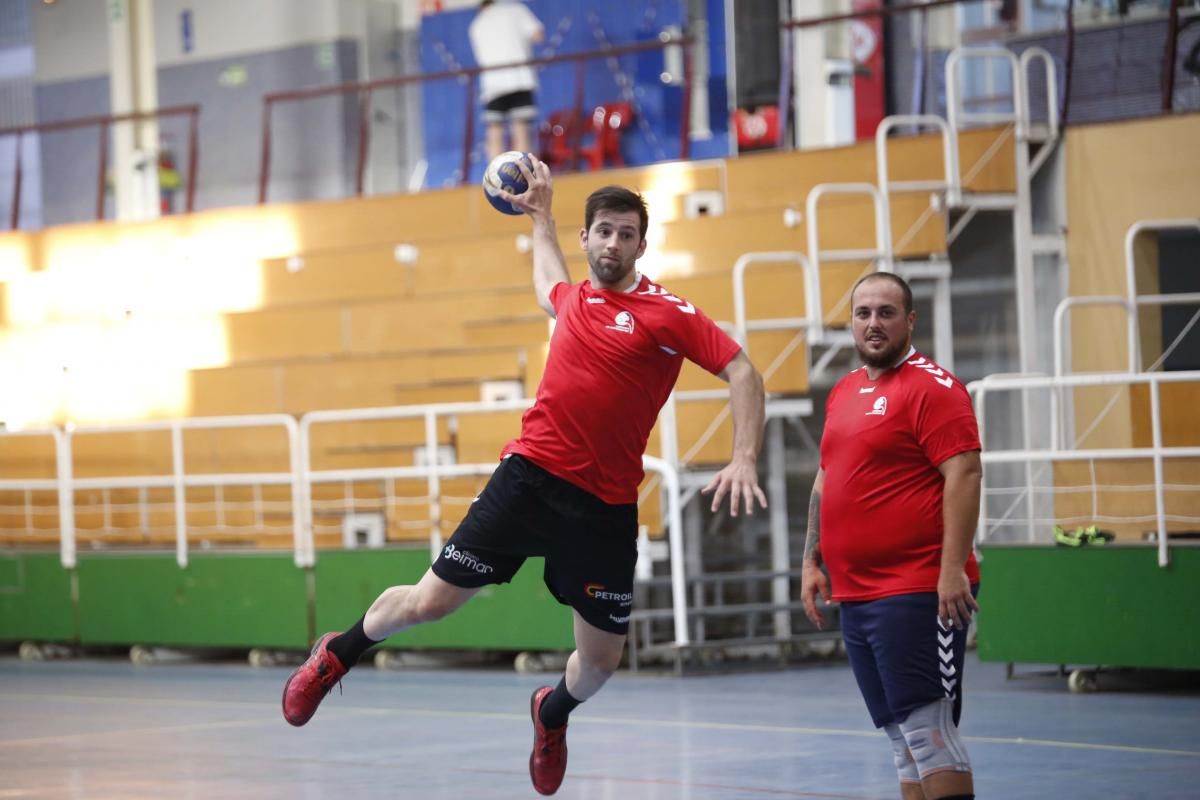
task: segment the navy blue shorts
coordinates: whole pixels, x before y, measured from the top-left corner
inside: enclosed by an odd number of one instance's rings
[[[508,582],[529,556],[545,557],[544,582],[558,601],[573,608],[586,622],[604,631],[622,635],[627,632],[633,597],[634,570],[637,558],[637,504],[607,504],[598,497],[554,475],[519,455],[511,455],[503,460],[431,567],[436,576],[458,587],[469,588]]]
[[[953,716],[956,726],[961,715],[963,672],[967,629],[943,628],[937,617],[938,595],[933,592],[898,595],[869,601],[841,603],[841,626],[847,654],[860,690],[876,727],[903,722],[913,710],[945,698],[954,700]]]

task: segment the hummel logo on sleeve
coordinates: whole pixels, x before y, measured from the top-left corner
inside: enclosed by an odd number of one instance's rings
[[[681,312],[694,315],[696,312],[694,305],[680,298],[669,293],[661,287],[651,284],[647,290],[637,293],[641,295],[657,296],[674,303]]]
[[[945,371],[923,357],[918,358],[907,362],[907,364],[916,367],[925,371],[933,377],[936,382],[947,388],[951,388],[953,384],[953,378],[946,374]]]

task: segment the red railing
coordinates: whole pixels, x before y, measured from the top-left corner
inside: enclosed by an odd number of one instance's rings
[[[104,218],[106,173],[108,168],[109,130],[111,124],[177,116],[189,116],[188,145],[188,160],[186,186],[185,212],[193,212],[198,159],[198,119],[200,111],[200,105],[185,105],[147,111],[103,116],[94,116],[5,128],[0,128],[0,137],[11,135],[16,136],[16,152],[10,226],[13,231],[19,228],[22,185],[22,154],[21,141],[24,135],[98,126],[99,161],[96,194],[96,219],[101,222]]]
[[[356,82],[273,93],[265,96],[262,129],[262,145],[259,179],[259,203],[266,203],[271,169],[271,144],[272,112],[275,104],[353,93],[359,93],[359,129],[355,184],[355,195],[362,196],[369,145],[371,95],[375,90],[393,88],[426,81],[466,77],[463,120],[465,129],[462,160],[462,184],[469,180],[470,155],[474,145],[476,90],[477,77],[485,68],[472,67],[433,73],[412,74],[363,82]],[[586,61],[679,46],[683,56],[683,95],[680,113],[680,160],[689,158],[690,110],[693,36],[676,36],[650,41],[545,57],[517,63],[486,68],[499,69],[525,65],[537,67],[575,61],[574,107],[583,117]],[[578,152],[579,142],[574,141],[574,148]]]

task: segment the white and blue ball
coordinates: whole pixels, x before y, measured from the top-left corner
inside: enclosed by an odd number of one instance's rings
[[[532,170],[532,164],[527,155],[518,151],[508,151],[499,155],[489,163],[483,177],[482,184],[485,196],[491,205],[503,214],[516,215],[524,213],[499,196],[499,192],[503,190],[511,194],[518,195],[528,190],[528,183],[521,172],[518,163],[523,161],[527,169]]]

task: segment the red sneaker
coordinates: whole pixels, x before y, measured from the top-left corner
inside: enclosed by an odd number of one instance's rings
[[[301,726],[307,723],[315,713],[320,703],[335,684],[339,684],[341,679],[348,671],[336,656],[327,649],[328,642],[339,634],[334,631],[322,636],[313,647],[310,657],[290,675],[284,687],[282,701],[283,716],[287,722],[294,726]]]
[[[541,722],[539,714],[541,705],[553,690],[547,685],[535,690],[531,698],[531,714],[534,726],[534,743],[529,762],[530,776],[535,790],[541,795],[553,795],[561,785],[567,764],[566,725],[556,728],[548,728]]]

